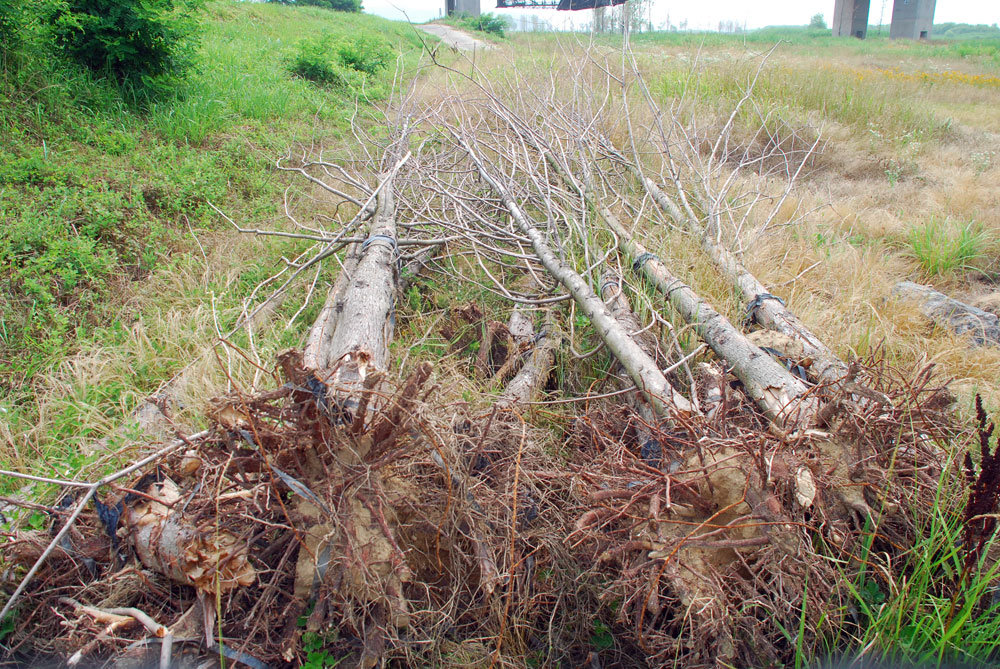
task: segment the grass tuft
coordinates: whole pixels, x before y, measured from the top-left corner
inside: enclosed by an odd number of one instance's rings
[[[928,277],[945,276],[974,267],[975,261],[985,256],[984,251],[989,242],[989,235],[983,228],[974,222],[963,225],[957,224],[948,219],[932,218],[922,225],[911,229],[907,236],[908,253],[914,258]]]

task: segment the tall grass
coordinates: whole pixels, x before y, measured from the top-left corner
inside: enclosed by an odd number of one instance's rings
[[[932,509],[919,511],[914,517],[926,519],[925,526],[917,528],[915,541],[904,564],[882,564],[872,546],[879,532],[873,527],[868,536],[868,557],[874,568],[862,572],[850,587],[858,614],[857,632],[846,630],[841,638],[832,641],[831,647],[849,647],[851,661],[875,660],[914,663],[918,666],[939,666],[943,663],[981,663],[994,661],[1000,651],[1000,599],[996,596],[1000,585],[1000,563],[984,557],[996,548],[996,536],[989,542],[971,577],[959,593],[954,590],[965,565],[962,547],[964,527],[960,505],[964,492],[953,470],[945,466],[939,478],[939,494]]]

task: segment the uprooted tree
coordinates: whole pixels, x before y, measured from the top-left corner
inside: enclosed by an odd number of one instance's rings
[[[392,658],[418,664],[598,661],[603,641],[594,642],[594,617],[614,631],[620,663],[695,666],[781,664],[840,627],[861,624],[849,616],[852,578],[880,550],[891,559],[912,544],[918,520],[952,461],[946,446],[959,432],[948,411],[949,396],[927,368],[899,373],[877,359],[842,361],[745,267],[734,247],[765,230],[820,144],[742,138],[734,122],[753,85],[710,143],[695,139],[683,110],[662,111],[649,95],[634,61],[624,67],[589,50],[556,76],[525,71],[502,86],[448,70],[451,96],[420,109],[409,96],[390,105],[378,136],[359,134],[360,160],[338,163],[320,157],[282,164],[334,199],[334,229],[309,229],[290,216],[294,229],[248,232],[292,236],[310,244],[278,289],[331,259],[339,270],[302,350],[279,355],[267,385],[218,397],[204,413],[210,429],[168,444],[141,464],[88,484],[33,477],[86,492],[51,510],[54,535],[19,529],[10,544],[5,573],[20,584],[3,611],[16,610],[13,644],[31,654],[158,656],[162,664],[205,645],[239,663],[297,663],[321,646],[368,667]],[[423,334],[446,333],[450,357],[469,360],[466,368],[402,354],[392,347],[402,293],[432,286],[416,277],[422,272],[475,287],[497,307],[487,315],[474,303],[445,309]],[[684,231],[743,298],[747,319],[738,323],[695,291],[645,237],[655,225]],[[471,403],[453,390],[461,371],[491,390]],[[784,176],[775,193],[765,180],[743,178],[767,170]],[[679,329],[690,329],[703,343],[685,347]],[[127,477],[127,487],[98,490]],[[772,335],[746,332],[755,323]]]

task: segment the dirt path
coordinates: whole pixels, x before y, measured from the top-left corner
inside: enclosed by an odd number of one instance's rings
[[[464,51],[487,50],[495,49],[494,45],[475,38],[464,32],[443,24],[433,23],[419,26],[419,28],[436,36],[443,40],[446,44],[456,49]]]

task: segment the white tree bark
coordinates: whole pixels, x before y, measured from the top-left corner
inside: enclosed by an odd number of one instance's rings
[[[710,238],[696,221],[692,221],[652,180],[640,173],[632,166],[633,170],[640,179],[649,194],[663,211],[686,227],[699,238],[703,248],[723,274],[739,289],[745,299],[751,306],[755,319],[766,328],[779,332],[801,343],[805,355],[812,359],[811,371],[820,383],[827,383],[835,386],[849,376],[849,368],[777,298],[771,295],[767,289],[736,257],[733,253]]]
[[[545,328],[539,340],[535,343],[523,365],[507,386],[498,402],[501,408],[512,408],[532,402],[550,375],[554,362],[554,357],[558,342],[555,331],[554,320],[549,312],[546,317]],[[520,345],[528,345],[534,337],[533,326],[529,317],[520,308],[515,308],[511,315],[509,327],[515,342]],[[517,351],[512,351],[511,355],[523,355]]]
[[[513,200],[504,186],[492,176],[474,150],[462,137],[455,135],[457,140],[470,156],[483,180],[497,193],[523,235],[530,239],[535,254],[546,269],[572,296],[581,310],[591,321],[598,334],[607,347],[623,366],[636,385],[661,417],[669,419],[673,413],[694,414],[694,408],[688,400],[671,386],[652,360],[609,313],[608,309],[583,278],[570,267],[559,259],[546,242],[543,235]]]
[[[330,339],[327,367],[333,370],[332,377],[323,371],[327,383],[348,391],[359,388],[367,374],[386,371],[388,363],[388,349],[393,333],[397,275],[396,209],[391,172],[376,199],[376,212],[367,239],[363,245],[358,263],[345,291],[342,306]],[[393,172],[409,158],[408,154],[393,167]]]
[[[349,249],[343,261],[342,269],[329,293],[325,304],[310,331],[303,353],[303,364],[307,369],[322,370],[330,365],[329,355],[333,336],[344,305],[345,293],[353,274],[357,268],[361,253],[361,244],[353,244]]]
[[[658,257],[649,253],[629,232],[612,212],[589,193],[588,199],[618,238],[621,246],[637,265],[640,272],[668,299],[671,304],[721,359],[725,360],[736,377],[740,379],[749,394],[765,414],[780,427],[789,428],[809,427],[813,423],[819,407],[817,401],[808,395],[806,386],[773,358],[750,341],[722,315],[670,272]]]

